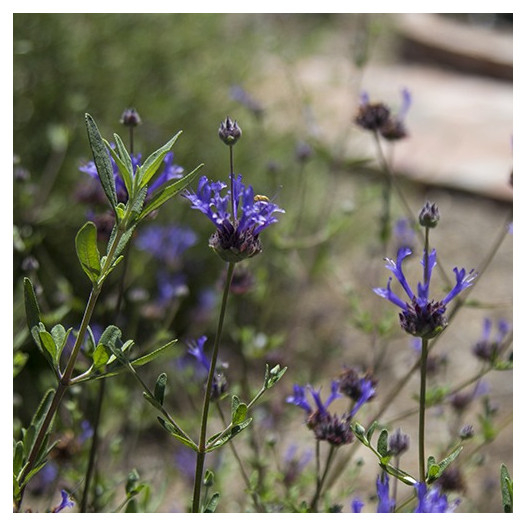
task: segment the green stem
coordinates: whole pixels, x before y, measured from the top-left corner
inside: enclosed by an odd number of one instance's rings
[[[316,491],[311,501],[310,510],[317,513],[318,507],[318,502],[321,495],[323,487],[329,471],[334,455],[336,451],[336,446],[332,445],[330,447],[325,466],[323,473],[321,477],[319,477],[319,447],[320,443],[318,440],[317,445],[317,472],[317,482]]]
[[[428,345],[428,340],[422,337],[422,347],[420,363],[420,387],[419,410],[419,433],[418,437],[419,449],[419,473],[421,482],[425,482],[426,465],[425,452],[425,420],[426,398],[426,381],[427,367]]]
[[[200,505],[200,496],[206,450],[206,435],[209,409],[215,371],[218,355],[219,344],[222,332],[230,286],[235,266],[235,262],[229,262],[228,267],[218,323],[208,377],[203,403],[200,434],[197,456],[192,506],[192,513],[198,513]]]

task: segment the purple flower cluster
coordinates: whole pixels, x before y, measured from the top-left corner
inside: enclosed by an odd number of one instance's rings
[[[511,328],[510,324],[504,320],[500,320],[497,322],[496,333],[491,339],[492,322],[489,318],[485,318],[483,324],[483,328],[481,337],[475,344],[472,350],[475,356],[482,361],[493,362],[498,358],[501,353],[501,348],[504,338],[510,332]]]
[[[473,270],[468,273],[463,269],[454,268],[456,283],[449,293],[440,301],[429,300],[429,288],[432,270],[436,265],[436,250],[432,250],[429,256],[425,251],[421,262],[424,268],[423,283],[418,283],[417,294],[413,292],[406,279],[402,269],[402,261],[413,252],[408,247],[399,249],[396,262],[386,258],[387,263],[386,268],[392,271],[409,298],[409,302],[404,301],[391,290],[392,277],[389,278],[386,288],[376,288],[372,290],[377,294],[390,301],[402,309],[400,315],[400,323],[403,329],[415,336],[428,339],[434,337],[447,326],[446,305],[461,292],[471,285],[476,276]]]
[[[364,92],[361,95],[360,105],[354,122],[364,129],[380,133],[386,140],[393,141],[401,139],[407,136],[405,121],[407,114],[412,102],[411,93],[405,88],[401,91],[402,99],[402,104],[397,114],[393,116],[390,109],[384,103],[371,103],[369,97],[368,93]]]
[[[230,189],[222,196],[222,191],[228,186],[222,182],[210,182],[206,176],[201,177],[198,186],[197,192],[186,191],[183,195],[192,203],[192,208],[199,210],[209,218],[217,229],[210,239],[210,246],[225,260],[231,262],[237,262],[256,255],[263,249],[258,235],[266,228],[277,221],[275,213],[284,211],[264,197],[254,195],[253,187],[242,184],[241,175],[232,178],[232,195]],[[229,209],[232,202],[234,211]]]
[[[351,419],[362,406],[375,395],[375,390],[371,379],[365,377],[356,380],[356,395],[353,399],[354,403],[352,410],[340,416],[331,413],[328,409],[331,403],[335,400],[342,397],[342,393],[350,395],[341,389],[341,381],[336,380],[331,383],[331,393],[324,403],[321,398],[321,390],[315,390],[311,385],[303,386],[295,384],[293,388],[293,394],[287,397],[286,401],[303,409],[306,413],[306,426],[313,431],[317,440],[326,440],[331,444],[337,446],[349,443],[353,440],[354,436],[350,428]],[[310,393],[310,399],[314,402],[314,406],[306,395]]]

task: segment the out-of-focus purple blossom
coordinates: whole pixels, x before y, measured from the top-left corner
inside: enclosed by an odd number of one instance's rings
[[[264,112],[263,106],[256,100],[244,89],[239,85],[233,85],[230,89],[230,95],[232,99],[240,103],[253,113],[256,118],[260,118]]]
[[[414,230],[411,225],[411,221],[406,218],[399,218],[395,223],[393,228],[393,232],[394,240],[397,245],[397,251],[403,248],[408,248],[413,250],[416,242],[416,234]]]
[[[93,429],[89,421],[84,419],[81,423],[81,432],[79,436],[79,442],[82,443],[89,439],[93,436]]]
[[[196,340],[192,340],[187,342],[187,352],[196,359],[198,364],[201,366],[202,370],[207,374],[210,368],[210,361],[206,356],[204,350],[204,345],[207,340],[207,336],[202,336]]]
[[[57,513],[62,511],[67,508],[70,508],[74,506],[74,502],[71,500],[69,495],[65,490],[61,490],[61,495],[62,499],[60,504],[55,507],[52,511],[53,513]]]
[[[482,336],[475,344],[472,350],[474,355],[482,361],[493,362],[498,358],[501,352],[501,346],[504,339],[511,330],[511,325],[505,320],[499,320],[497,323],[497,330],[495,335],[491,338],[492,321],[488,318],[485,318],[483,324]]]
[[[287,397],[286,402],[293,404],[305,410],[308,416],[316,410],[323,414],[327,413],[327,409],[332,402],[342,396],[338,391],[339,387],[339,382],[334,380],[331,384],[331,393],[324,404],[321,400],[321,389],[317,391],[313,389],[310,385],[306,386],[301,386],[294,383],[293,390],[293,395]],[[307,392],[309,392],[315,404],[314,409],[307,398]]]
[[[171,273],[159,269],[157,277],[158,289],[159,293],[157,301],[160,306],[165,306],[171,303],[176,299],[186,296],[188,293],[188,288],[185,275],[181,273]]]
[[[141,230],[137,238],[136,244],[139,249],[150,253],[158,260],[169,268],[178,268],[182,254],[189,248],[195,244],[197,240],[197,236],[194,231],[189,228],[175,225],[154,225],[152,224]]]
[[[350,398],[354,403],[350,415],[354,416],[362,406],[373,398],[376,394],[375,388],[377,384],[377,380],[368,373],[360,373],[356,368],[346,368],[340,376],[338,383],[339,392]]]
[[[459,413],[466,409],[474,400],[489,393],[490,387],[488,383],[481,380],[475,384],[473,389],[469,391],[459,392],[449,397],[449,401],[453,409]]]
[[[401,90],[402,103],[397,114],[393,115],[389,107],[382,103],[371,103],[368,92],[362,92],[360,96],[360,102],[355,120],[355,123],[364,129],[378,133],[387,140],[392,141],[403,139],[407,136],[407,132],[405,122],[409,109],[412,103],[411,93],[406,87]]]
[[[394,456],[399,456],[408,450],[409,446],[409,436],[401,432],[398,428],[394,433],[389,436],[388,446],[390,454]]]
[[[389,491],[389,478],[383,471],[382,474],[377,477],[377,481],[376,483],[378,500],[377,513],[389,513],[393,512],[396,503],[395,503],[394,499],[390,498]]]
[[[321,389],[316,391],[310,386],[305,387],[297,385],[293,385],[293,394],[286,399],[286,401],[300,407],[306,411],[307,417],[306,423],[307,427],[313,431],[317,440],[325,440],[334,446],[338,446],[349,443],[353,440],[354,436],[350,428],[351,415],[347,414],[340,416],[334,415],[328,411],[329,405],[336,399],[342,397],[338,390],[339,382],[333,381],[331,387],[331,394],[324,403],[321,398]],[[314,406],[311,405],[306,395],[307,391],[314,402]]]
[[[433,338],[447,326],[446,305],[461,292],[471,285],[476,276],[473,270],[468,273],[463,269],[454,268],[456,283],[449,293],[440,301],[429,300],[429,288],[432,271],[436,264],[436,250],[432,250],[430,254],[424,253],[421,263],[424,269],[423,283],[418,283],[416,295],[412,290],[407,281],[403,272],[402,265],[403,260],[413,252],[408,248],[401,248],[398,253],[396,262],[386,258],[387,263],[386,267],[393,273],[409,298],[409,302],[404,301],[391,290],[392,277],[389,278],[386,288],[376,288],[372,290],[377,294],[390,301],[402,309],[400,315],[400,324],[405,331],[415,336],[428,339]]]
[[[251,186],[246,186],[242,183],[241,176],[231,178],[233,198],[229,189],[224,196],[220,193],[228,186],[221,182],[210,182],[206,176],[201,177],[198,186],[197,192],[187,191],[183,194],[191,203],[193,208],[199,210],[208,217],[218,230],[211,236],[209,243],[219,256],[230,262],[237,262],[254,256],[261,252],[262,248],[259,238],[259,234],[270,225],[278,221],[274,214],[284,211],[266,198],[255,196]],[[233,211],[228,209],[233,202]]]
[[[362,509],[364,506],[364,502],[359,498],[354,498],[351,502],[351,508],[352,512],[356,513],[360,513]]]
[[[283,470],[284,482],[288,487],[293,483],[312,459],[312,451],[304,451],[301,455],[297,456],[298,446],[295,444],[289,447],[285,453],[284,457]]]
[[[415,485],[418,499],[418,503],[413,513],[449,513],[454,511],[460,502],[459,498],[452,503],[448,503],[448,499],[446,495],[441,493],[439,486],[433,486],[428,488],[425,482],[420,482]]]
[[[197,366],[194,370],[197,378],[202,378],[208,375],[211,364],[204,351],[204,346],[207,340],[207,336],[202,336],[196,340],[191,340],[187,342],[187,353],[195,358]],[[229,365],[221,363],[216,366],[213,378],[211,400],[213,401],[217,400],[223,396],[228,387],[228,383],[224,374],[223,371]],[[184,359],[181,363],[182,364],[186,363]]]

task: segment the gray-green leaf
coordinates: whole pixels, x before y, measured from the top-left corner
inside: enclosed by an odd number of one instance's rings
[[[77,255],[83,269],[92,283],[96,283],[100,275],[101,269],[100,255],[97,245],[97,229],[94,223],[88,221],[78,232],[75,240]]]
[[[95,165],[104,191],[114,211],[117,205],[117,200],[114,175],[109,153],[96,124],[92,117],[87,113],[85,117],[89,141],[93,156]]]

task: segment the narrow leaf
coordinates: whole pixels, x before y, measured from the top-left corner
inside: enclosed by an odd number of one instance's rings
[[[133,181],[134,175],[132,159],[119,135],[115,134],[114,135],[117,156],[119,160],[123,166],[121,167],[116,160],[118,166],[124,181],[129,196],[132,197],[133,187]],[[111,147],[109,152],[112,153]],[[112,155],[115,158],[116,157]]]
[[[506,466],[502,463],[500,473],[501,491],[503,508],[505,513],[513,513],[513,484],[510,475]]]
[[[117,200],[113,170],[110,158],[108,151],[95,122],[89,114],[86,114],[85,117],[89,141],[97,171],[104,191],[114,211],[117,205]]]
[[[75,239],[76,249],[78,258],[84,271],[92,282],[96,283],[100,275],[101,267],[100,256],[97,245],[97,229],[94,223],[88,221],[79,231]]]
[[[167,383],[167,377],[166,373],[161,373],[157,379],[154,391],[154,397],[160,404],[162,406],[164,402],[164,396]]]
[[[387,429],[382,429],[378,438],[377,447],[378,452],[382,457],[386,457],[388,454],[388,433]]]
[[[165,156],[170,150],[182,131],[180,131],[163,146],[151,154],[146,160],[137,170],[136,175],[138,188],[141,188],[145,186],[155,174],[157,170],[163,161]]]
[[[193,180],[196,176],[198,172],[204,165],[202,163],[189,174],[182,178],[168,185],[156,194],[140,214],[139,221],[152,212],[157,209],[168,200],[186,188]]]
[[[216,509],[219,501],[220,495],[220,494],[216,492],[212,495],[210,499],[207,503],[203,511],[205,513],[211,513],[215,512]]]
[[[26,317],[28,327],[30,331],[34,326],[39,324],[40,320],[40,311],[34,290],[32,283],[30,279],[26,277],[24,280],[24,294]]]

